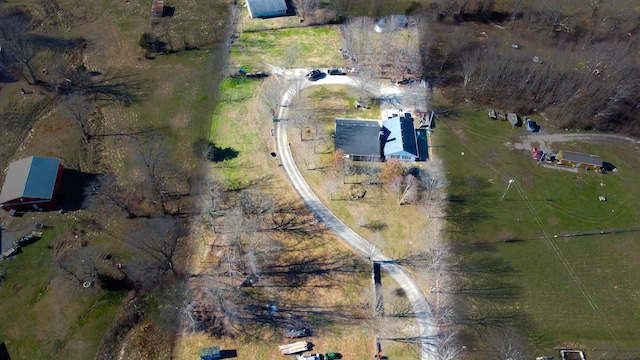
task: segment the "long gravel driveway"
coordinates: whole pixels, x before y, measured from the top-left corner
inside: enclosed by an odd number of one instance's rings
[[[301,174],[292,156],[288,141],[285,121],[280,121],[276,124],[275,131],[276,149],[283,169],[290,182],[308,208],[312,211],[317,218],[354,250],[363,256],[381,264],[381,269],[387,272],[398,284],[403,290],[412,305],[417,325],[416,335],[410,337],[421,345],[422,360],[437,360],[437,351],[438,329],[434,322],[430,306],[424,294],[412,276],[390,258],[386,257],[380,249],[376,247],[349,227],[330,211],[317,197]],[[288,114],[288,105],[299,90],[312,85],[333,84],[339,84],[357,86],[357,82],[352,77],[346,76],[329,76],[314,82],[307,81],[304,76],[308,70],[300,69],[284,71],[273,68],[275,74],[285,78],[284,85],[292,81],[303,79],[305,82],[292,86],[284,93],[279,114],[279,119],[286,119]],[[382,99],[381,108],[399,109],[401,105],[409,108],[417,103],[418,99],[412,96],[408,97],[402,96],[404,89],[393,86],[387,86],[374,82],[367,84],[366,89]],[[383,103],[388,100],[387,106]]]

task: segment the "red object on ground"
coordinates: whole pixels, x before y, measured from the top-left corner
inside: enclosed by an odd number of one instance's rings
[[[532,155],[534,159],[538,161],[542,159],[543,155],[544,154],[542,150],[539,149],[534,147],[532,150]]]

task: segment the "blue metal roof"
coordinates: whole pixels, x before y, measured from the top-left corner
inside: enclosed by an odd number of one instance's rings
[[[385,156],[402,152],[406,152],[416,156],[418,155],[416,141],[415,128],[414,130],[413,120],[410,113],[405,113],[403,117],[396,114],[382,122],[384,127],[389,131],[384,148],[384,152]]]
[[[7,173],[7,175],[0,194],[0,203],[6,202],[21,198],[27,198],[50,199],[52,198],[60,164],[60,159],[33,156],[10,163]]]

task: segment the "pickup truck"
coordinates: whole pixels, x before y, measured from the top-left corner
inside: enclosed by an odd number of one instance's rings
[[[293,329],[289,329],[285,331],[285,337],[288,338],[300,338],[310,336],[312,335],[311,329],[307,328],[297,328]]]
[[[307,355],[303,354],[300,354],[296,356],[295,355],[294,360],[323,360],[323,355],[321,354],[311,354]]]

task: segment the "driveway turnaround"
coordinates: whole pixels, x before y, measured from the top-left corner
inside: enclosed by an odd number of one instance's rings
[[[276,148],[280,158],[281,165],[290,182],[310,211],[332,231],[356,252],[372,261],[381,263],[381,269],[387,272],[398,284],[403,290],[412,306],[417,326],[415,335],[410,337],[421,345],[422,360],[437,360],[438,329],[433,320],[431,309],[424,294],[414,279],[399,265],[391,259],[385,256],[382,251],[369,242],[349,227],[330,211],[320,200],[312,190],[301,174],[292,156],[286,133],[286,126],[283,121],[279,121],[276,126],[275,136]],[[282,71],[275,69],[274,73],[283,76],[288,81],[301,79],[305,81],[292,86],[284,93],[278,119],[286,119],[288,114],[288,105],[299,90],[309,86],[327,84],[340,84],[357,86],[359,80],[349,76],[328,76],[313,82],[307,81],[303,76],[309,71],[302,69]],[[402,89],[395,86],[384,86],[372,81],[366,85],[366,89],[382,99],[381,106],[390,109],[401,109],[404,105],[408,110],[412,104],[418,105],[418,98],[413,96],[405,96]]]

